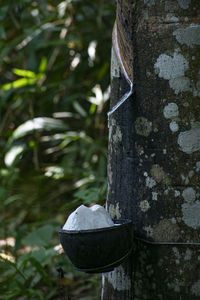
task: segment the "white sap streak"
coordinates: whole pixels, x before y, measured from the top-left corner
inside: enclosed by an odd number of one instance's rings
[[[114,113],[132,94],[133,92],[133,84],[126,71],[121,58],[118,44],[117,29],[115,25],[114,30],[114,46],[118,60],[120,64],[120,66],[125,77],[128,83],[130,88],[128,92],[123,95],[122,97],[113,108],[109,111],[107,115],[108,115],[108,128],[109,126],[109,121],[110,115]]]

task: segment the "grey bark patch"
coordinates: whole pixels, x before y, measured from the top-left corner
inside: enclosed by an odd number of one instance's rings
[[[142,212],[143,210],[144,214],[146,212],[150,209],[150,205],[148,201],[146,200],[142,200],[144,201],[141,201],[139,205]]]
[[[156,62],[154,66],[155,73],[161,78],[164,78],[165,80],[169,80],[169,84],[171,88],[175,91],[175,94],[186,91],[190,91],[191,90],[189,77],[188,78],[184,76],[185,72],[189,68],[189,64],[182,54],[180,54],[175,51],[173,54],[173,57],[165,54],[162,54],[158,57]]]
[[[161,182],[165,177],[165,173],[162,167],[161,168],[158,164],[154,164],[152,167],[150,172],[152,176],[157,182]]]
[[[155,6],[155,0],[144,0],[144,4],[148,6],[149,7],[153,6],[154,4]]]
[[[167,219],[163,219],[165,220],[161,220],[158,224],[154,226],[153,234],[153,238],[157,241],[176,241],[178,240],[180,236],[180,232],[178,227],[177,224],[173,224],[171,220]]]
[[[118,202],[115,206],[112,204],[109,205],[109,210],[108,208],[109,213],[113,220],[115,218],[120,219],[121,217],[121,209],[119,208],[119,204]]]
[[[187,188],[183,190],[182,195],[184,199],[186,202],[190,202],[190,203],[194,202],[196,198],[196,194],[195,190],[191,187],[187,187]]]
[[[120,129],[120,127],[116,126],[115,128],[115,132],[112,137],[113,143],[116,144],[117,144],[117,143],[122,141],[122,133]]]
[[[169,103],[167,103],[169,104],[165,106],[163,112],[165,118],[168,119],[172,119],[178,116],[179,114],[179,112],[177,104],[173,102]]]
[[[154,187],[156,185],[156,181],[152,178],[148,176],[147,176],[145,180],[146,186],[150,188]]]
[[[154,66],[155,70],[155,74],[156,72],[160,78],[163,78],[167,80],[170,80],[175,78],[184,76],[184,73],[189,67],[188,61],[185,59],[183,55],[175,52],[173,55],[173,57],[170,56],[165,54],[161,54],[158,58]]]
[[[199,280],[193,284],[191,288],[191,290],[192,294],[196,296],[200,296],[200,280]]]
[[[174,12],[178,10],[179,6],[178,7],[178,3],[177,3],[173,0],[174,1],[170,0],[167,0],[169,1],[165,1],[165,11],[174,13]]]
[[[183,218],[182,218],[185,224],[190,227],[194,229],[196,229],[200,227],[200,203],[199,201],[195,201],[197,202],[190,204],[192,203],[184,203],[182,206],[182,210]]]
[[[177,0],[177,1],[179,5],[182,9],[188,9],[190,5],[191,0]]]
[[[170,122],[169,127],[172,132],[177,132],[179,130],[179,126],[175,121],[171,121],[173,122]]]
[[[189,27],[185,28],[180,28],[174,31],[173,34],[176,38],[176,39],[179,43],[183,45],[184,44],[188,46],[188,47],[192,47],[195,45],[200,45],[200,25],[195,24],[191,24]]]
[[[189,248],[187,249],[186,250],[184,258],[185,261],[191,260],[192,256],[192,252]]]
[[[192,90],[190,80],[188,77],[181,76],[183,77],[178,77],[170,80],[169,83],[171,88],[174,90],[175,94],[177,94],[181,92],[191,91]]]
[[[152,129],[152,122],[148,121],[146,118],[142,117],[138,117],[135,122],[135,129],[137,134],[140,135],[147,137],[151,133]]]
[[[200,150],[200,128],[194,128],[188,131],[182,132],[181,131],[178,137],[178,141],[177,141],[180,147],[180,150],[188,154],[190,154],[196,151]]]
[[[125,274],[125,272],[122,266],[120,266],[116,268],[115,267],[114,271],[108,273],[106,276],[109,282],[113,287],[116,290],[120,291],[127,290],[129,289],[131,285],[131,281],[127,274]]]

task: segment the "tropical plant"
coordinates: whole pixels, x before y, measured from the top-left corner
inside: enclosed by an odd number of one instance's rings
[[[108,108],[109,90],[109,63],[114,1],[65,0],[67,1],[47,0],[37,1],[22,0],[15,2],[2,0],[0,4],[0,71],[1,75],[0,90],[0,168],[0,245],[1,249],[0,260],[0,299],[57,299],[58,294],[57,269],[61,264],[65,273],[64,286],[70,288],[87,280],[87,292],[96,282],[96,277],[88,277],[74,271],[64,254],[60,255],[56,228],[64,222],[70,212],[78,205],[83,203],[88,205],[93,202],[104,203],[106,192],[107,128],[106,112]],[[80,296],[76,295],[77,300],[85,295],[80,290]],[[91,297],[95,297],[91,291]]]

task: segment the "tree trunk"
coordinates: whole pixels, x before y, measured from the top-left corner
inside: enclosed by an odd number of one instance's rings
[[[130,42],[133,47],[132,55],[136,92],[110,116],[108,171],[108,190],[107,207],[112,217],[121,218],[129,218],[133,220],[135,236],[144,240],[135,240],[136,250],[128,260],[113,271],[103,275],[103,285],[102,300],[152,300],[167,300],[171,299],[190,300],[200,299],[200,246],[192,243],[200,243],[200,62],[200,1],[196,0],[118,0],[117,9],[123,25],[130,34]],[[128,85],[120,70],[117,62],[113,54],[112,61],[111,98],[111,108],[127,91]],[[157,244],[150,244],[145,241],[152,241]]]

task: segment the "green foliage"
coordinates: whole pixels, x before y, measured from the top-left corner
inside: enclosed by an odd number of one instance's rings
[[[109,65],[112,27],[114,19],[114,1],[67,0],[63,1],[52,0],[32,1],[27,0],[13,1],[2,0],[0,4],[0,100],[0,231],[0,299],[58,299],[59,289],[57,267],[62,266],[65,272],[64,285],[70,297],[78,299],[98,299],[95,295],[98,279],[75,272],[65,254],[59,255],[57,227],[63,224],[70,212],[82,203],[88,205],[95,202],[103,204],[106,196],[107,125],[106,113],[108,109],[109,88]],[[78,293],[80,284],[85,287]]]
[[[50,242],[51,241],[54,229],[55,228],[51,225],[45,225],[33,231],[28,234],[22,241],[22,243],[26,246],[33,246],[31,247],[38,246],[47,246]]]
[[[34,72],[29,70],[25,70],[14,68],[13,71],[14,74],[19,76],[23,77],[23,78],[16,80],[10,83],[7,83],[1,86],[1,88],[4,92],[5,91],[12,89],[16,89],[27,86],[28,85],[33,85],[37,83],[37,81],[41,80],[44,78],[46,66],[47,62],[46,57],[43,57],[39,66],[39,73],[37,74]]]

